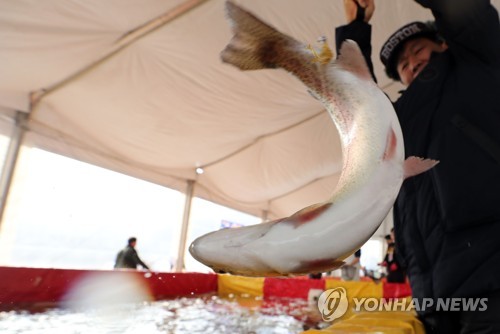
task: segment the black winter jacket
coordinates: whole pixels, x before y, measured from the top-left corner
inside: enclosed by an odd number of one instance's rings
[[[114,268],[122,268],[137,269],[138,264],[145,269],[150,269],[140,258],[135,248],[128,244],[124,249],[120,251],[117,255],[115,263]]]
[[[409,179],[404,182],[394,207],[394,220],[397,246],[406,266],[414,297],[423,298],[479,296],[500,288],[500,30],[498,13],[487,0],[416,0],[421,4],[431,9],[436,19],[437,27],[449,46],[446,52],[433,55],[431,61],[394,104],[403,132],[406,156],[416,156],[436,159],[441,162],[430,171]],[[345,38],[357,41],[372,69],[370,40],[371,28],[367,23],[357,21],[336,29],[337,49]]]

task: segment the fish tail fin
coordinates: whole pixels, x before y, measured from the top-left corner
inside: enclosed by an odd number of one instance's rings
[[[300,44],[292,38],[285,35],[263,22],[257,17],[229,1],[226,1],[226,7],[227,15],[232,27],[234,35],[230,42],[221,53],[221,57],[222,61],[233,65],[242,70],[254,70],[266,68],[275,68],[280,66],[279,61],[280,53],[278,50],[289,44]]]

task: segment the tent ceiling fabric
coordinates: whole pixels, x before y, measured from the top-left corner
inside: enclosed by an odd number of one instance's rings
[[[326,200],[331,196],[341,168],[341,153],[336,130],[322,106],[307,93],[305,87],[295,78],[281,70],[242,72],[220,61],[219,54],[231,37],[230,27],[225,19],[223,0],[113,0],[59,1],[1,0],[0,8],[0,111],[7,115],[16,110],[30,112],[31,92],[43,94],[32,109],[26,139],[28,144],[183,191],[188,179],[196,179],[195,195],[258,216],[265,211],[270,219],[288,215],[307,205]],[[314,43],[323,34],[334,45],[334,27],[344,23],[343,0],[244,0],[236,1],[282,31],[306,43]],[[393,98],[401,87],[384,77],[377,51],[384,39],[398,27],[412,20],[430,18],[430,13],[411,1],[379,0],[373,21],[375,69],[380,83]],[[169,14],[168,19],[122,48],[116,47],[138,28],[147,29],[148,22]],[[196,175],[195,168],[204,167],[204,174]]]

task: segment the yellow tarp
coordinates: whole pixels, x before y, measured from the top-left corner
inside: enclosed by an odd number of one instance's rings
[[[351,282],[328,279],[325,279],[325,290],[341,287],[345,289],[349,303],[349,307],[345,315],[334,321],[331,326],[322,330],[308,330],[302,334],[354,333],[391,334],[425,334],[422,323],[417,319],[414,312],[394,311],[376,311],[370,312],[362,310],[355,311],[354,297],[358,299],[358,301],[362,298],[374,298],[379,301],[383,301],[383,285],[372,282]],[[264,291],[265,278],[260,278],[226,275],[218,275],[218,295],[224,297],[251,297],[243,300],[251,300],[255,301],[252,297],[263,297]],[[321,316],[315,306],[315,314],[321,321]]]
[[[233,295],[239,297],[256,297],[263,296],[264,278],[258,277],[259,278],[228,275],[218,275],[218,295],[223,297],[227,297]]]
[[[322,330],[310,330],[302,333],[305,334],[329,334],[333,333],[338,334],[345,333],[382,334],[426,334],[423,325],[416,317],[413,313],[407,312],[364,312],[356,314],[345,320],[342,319],[331,326]]]
[[[349,281],[329,280],[327,279],[325,283],[325,290],[341,287],[345,289],[349,304],[347,312],[338,320],[347,319],[353,315],[356,306],[353,300],[355,298],[359,299],[364,298],[375,298],[380,301],[383,297],[383,285],[372,282]]]
[[[382,283],[377,284],[373,282],[351,281],[341,281],[337,280],[327,279],[325,283],[325,289],[332,289],[338,287],[342,287],[346,289],[348,298],[371,298],[369,297],[378,298],[383,298],[383,287]]]
[[[344,288],[349,302],[349,306],[345,315],[335,320],[331,326],[321,330],[310,330],[302,333],[307,334],[317,334],[322,333],[327,334],[334,333],[339,334],[343,333],[404,334],[426,334],[422,324],[416,317],[415,312],[393,311],[377,311],[369,312],[362,310],[355,310],[356,305],[353,299],[355,298],[359,301],[362,298],[374,298],[379,301],[383,301],[383,285],[372,282],[361,282],[330,280],[326,280],[325,289],[332,289],[340,287]]]

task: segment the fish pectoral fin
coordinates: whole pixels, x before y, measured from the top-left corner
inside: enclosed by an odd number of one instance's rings
[[[424,172],[432,168],[440,162],[432,159],[426,159],[419,157],[411,156],[405,160],[404,165],[404,179],[415,176]]]

